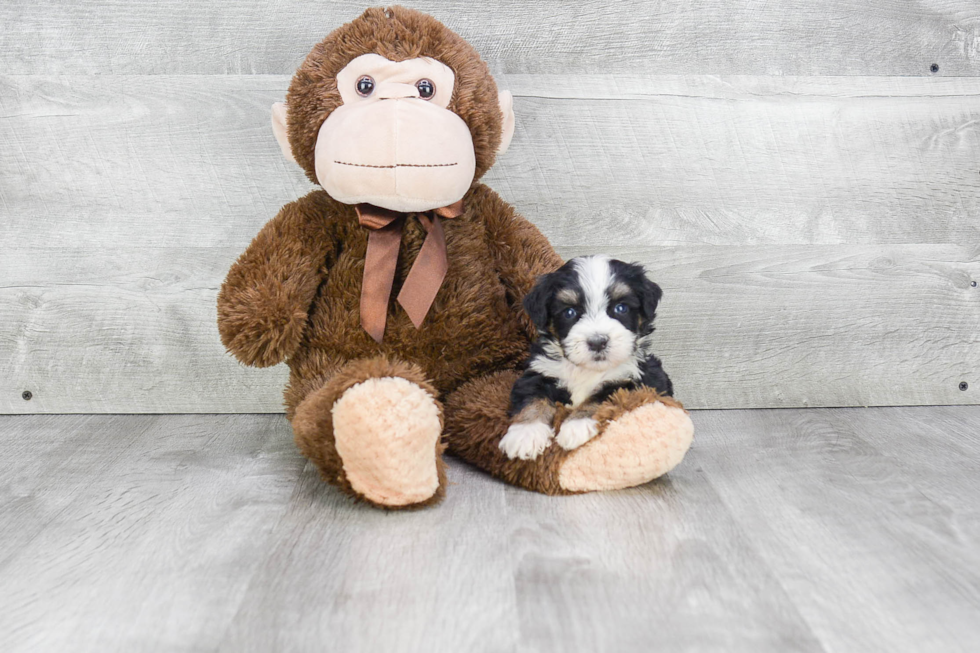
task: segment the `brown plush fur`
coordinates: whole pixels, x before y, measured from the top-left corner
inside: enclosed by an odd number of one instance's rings
[[[647,404],[659,402],[669,407],[683,409],[683,404],[672,397],[659,394],[655,389],[646,387],[631,391],[623,389],[618,390],[597,409],[593,416],[596,420],[600,432],[610,422],[628,412]]]
[[[421,57],[431,57],[450,67],[455,73],[454,92],[448,108],[462,118],[470,129],[476,153],[476,181],[492,166],[501,139],[502,117],[499,109],[497,88],[488,67],[471,45],[428,14],[398,6],[387,8],[369,8],[358,18],[333,31],[313,49],[292,80],[287,96],[287,120],[289,139],[293,156],[313,183],[319,183],[315,175],[314,148],[319,128],[333,110],[343,103],[336,84],[336,75],[353,59],[363,54],[377,53],[392,61],[401,61]]]
[[[542,234],[485,186],[477,184],[466,194],[464,215],[443,222],[449,263],[447,276],[421,329],[416,330],[404,310],[394,301],[389,303],[386,331],[382,343],[375,342],[360,326],[359,302],[368,232],[359,225],[353,207],[336,202],[320,190],[286,206],[261,232],[232,268],[219,295],[219,330],[225,346],[243,362],[254,365],[273,365],[287,358],[292,373],[285,399],[289,417],[306,394],[323,384],[344,362],[383,354],[419,365],[441,394],[478,375],[517,365],[527,352],[533,329],[520,305],[538,275],[558,268],[562,262]],[[427,234],[418,220],[410,216],[405,224],[392,296],[396,296]]]
[[[551,446],[540,456],[534,460],[509,459],[497,446],[511,423],[508,413],[510,389],[521,373],[514,371],[502,371],[491,375],[473,380],[448,397],[445,402],[445,436],[451,453],[484,469],[508,483],[552,495],[566,493],[559,484],[559,473],[563,460],[570,453],[556,446]]]
[[[287,418],[293,421],[300,449],[319,466],[326,480],[357,496],[344,477],[333,441],[329,408],[345,389],[365,378],[356,364],[385,355],[392,365],[412,364],[422,375],[395,370],[381,375],[403,377],[431,389],[434,396],[443,397],[465,381],[502,369],[514,369],[527,353],[534,330],[520,304],[538,275],[555,270],[563,263],[542,234],[488,188],[476,183],[464,199],[465,212],[458,218],[443,221],[449,264],[449,272],[421,329],[417,331],[400,305],[390,302],[384,340],[377,344],[360,326],[359,301],[368,231],[359,226],[354,207],[336,202],[323,191],[315,191],[283,208],[264,228],[232,268],[218,296],[219,331],[225,346],[245,364],[268,366],[287,360],[291,373],[285,396]],[[426,231],[411,214],[406,220],[392,296],[396,296],[424,240]]]
[[[292,81],[287,99],[289,140],[294,156],[314,182],[314,145],[319,126],[340,103],[334,76],[354,57],[373,51],[396,61],[422,56],[434,57],[454,70],[457,82],[450,106],[471,128],[478,168],[460,217],[442,221],[450,269],[420,330],[415,328],[399,304],[390,301],[383,341],[377,344],[360,326],[359,304],[368,234],[359,224],[353,206],[339,203],[320,189],[287,205],[261,231],[231,269],[218,295],[218,324],[222,342],[243,363],[264,367],[287,361],[291,375],[284,400],[299,448],[318,466],[325,480],[358,497],[348,480],[333,437],[332,407],[345,390],[371,377],[388,376],[406,378],[445,403],[444,443],[436,444],[439,486],[435,495],[415,507],[437,502],[445,492],[445,471],[440,456],[447,443],[451,451],[511,483],[549,494],[564,493],[558,482],[560,466],[569,453],[554,445],[535,461],[508,460],[496,446],[508,427],[509,390],[518,373],[512,371],[526,355],[535,331],[521,305],[538,276],[555,270],[563,263],[542,234],[477,179],[492,165],[502,132],[496,87],[485,65],[467,43],[429,16],[399,7],[367,10],[361,17],[335,31],[314,48]],[[416,216],[406,215],[392,295],[396,297],[427,235]],[[652,397],[625,394],[599,410],[605,421]]]

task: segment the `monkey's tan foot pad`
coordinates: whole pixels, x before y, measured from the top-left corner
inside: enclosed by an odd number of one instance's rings
[[[431,395],[413,382],[399,377],[370,378],[347,389],[331,408],[336,449],[342,460],[345,476],[354,490],[373,503],[384,506],[399,507],[422,503],[433,497],[439,489],[440,481],[437,467],[438,445],[441,432],[440,408]]]
[[[621,489],[646,483],[668,472],[679,464],[692,443],[694,428],[689,416],[683,408],[658,402],[640,405],[606,422],[605,427],[598,436],[572,452],[563,462],[559,471],[559,484],[564,491],[574,492]]]

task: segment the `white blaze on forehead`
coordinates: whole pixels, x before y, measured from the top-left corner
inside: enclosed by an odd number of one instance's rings
[[[573,261],[579,282],[583,290],[586,315],[593,317],[605,313],[607,298],[607,292],[612,282],[613,278],[609,257],[602,255],[589,256],[577,258]]]

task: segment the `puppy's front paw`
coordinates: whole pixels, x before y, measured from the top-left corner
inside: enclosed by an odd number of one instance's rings
[[[596,435],[597,431],[597,424],[595,419],[589,417],[587,418],[575,418],[567,420],[563,423],[556,439],[557,443],[563,448],[567,450],[575,449],[586,443]]]
[[[529,422],[512,424],[498,446],[510,459],[518,458],[524,460],[533,460],[545,450],[551,442],[554,434],[550,425],[542,422]]]

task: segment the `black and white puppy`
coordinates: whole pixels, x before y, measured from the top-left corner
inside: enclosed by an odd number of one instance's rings
[[[557,271],[541,277],[524,301],[524,307],[538,331],[538,339],[533,343],[524,374],[513,386],[510,402],[511,427],[498,445],[509,458],[534,459],[546,449],[554,438],[561,447],[571,450],[580,446],[596,435],[596,422],[592,416],[599,404],[620,388],[632,389],[646,385],[669,397],[673,392],[672,385],[659,360],[649,350],[656,308],[663,294],[660,287],[647,278],[641,266],[598,255],[574,258]],[[564,421],[556,438],[552,428],[557,403],[572,405],[572,411]]]

